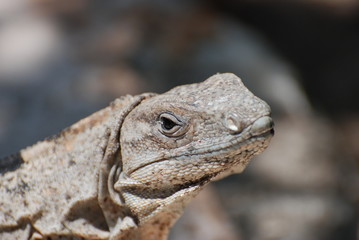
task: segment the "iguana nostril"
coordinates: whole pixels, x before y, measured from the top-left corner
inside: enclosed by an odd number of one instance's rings
[[[268,130],[272,130],[274,125],[272,118],[268,116],[265,116],[258,119],[253,123],[250,132],[251,130],[252,135],[256,136],[264,133],[270,131]]]
[[[238,133],[242,131],[244,127],[244,126],[239,119],[241,118],[237,115],[238,114],[232,113],[228,115],[225,120],[225,126],[233,133]]]

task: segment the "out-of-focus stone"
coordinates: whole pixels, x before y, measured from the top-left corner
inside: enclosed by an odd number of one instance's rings
[[[5,21],[0,29],[0,81],[3,82],[7,80],[9,84],[17,80],[21,80],[26,81],[31,79],[25,76],[41,71],[44,66],[49,66],[49,62],[53,61],[57,53],[61,48],[61,37],[55,25],[54,25],[45,18],[41,18],[28,13],[16,18]]]
[[[183,216],[179,220],[170,235],[169,240],[182,240],[186,239],[197,240],[240,240],[240,229],[236,229],[227,215],[223,210],[217,194],[213,187],[209,186],[202,191],[186,208]]]
[[[104,68],[92,68],[85,73],[74,85],[75,91],[79,97],[88,102],[103,102],[105,98],[105,100],[110,101],[115,98],[122,95],[131,94],[133,95],[141,93],[144,91],[146,85],[144,81],[133,69],[123,65],[115,65],[115,66]]]
[[[317,118],[314,116],[297,116],[276,120],[276,132],[275,137],[271,143],[271,148],[261,156],[258,157],[258,161],[253,161],[250,171],[264,181],[268,181],[272,184],[279,187],[287,188],[319,190],[332,189],[338,186],[339,174],[334,161],[335,153],[334,155],[336,140],[330,124],[326,120]]]
[[[300,194],[288,194],[278,193],[268,194],[258,193],[260,194],[247,198],[238,196],[237,201],[233,198],[233,211],[235,211],[243,216],[242,222],[245,222],[244,235],[249,237],[246,239],[260,239],[264,240],[279,239],[298,240],[307,239],[311,240],[328,239],[336,234],[333,230],[349,223],[354,217],[354,212],[348,205],[332,195]]]

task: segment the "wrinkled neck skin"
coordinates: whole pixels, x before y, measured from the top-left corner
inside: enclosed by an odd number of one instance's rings
[[[185,207],[201,190],[205,184],[201,184],[178,191],[171,195],[164,198],[148,199],[141,197],[141,194],[137,194],[134,192],[128,192],[124,191],[121,195],[125,198],[126,205],[131,211],[138,225],[137,231],[132,231],[131,234],[136,234],[135,239],[158,240],[163,240],[167,239],[170,229],[182,214]]]

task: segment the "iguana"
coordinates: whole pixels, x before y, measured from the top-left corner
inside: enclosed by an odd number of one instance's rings
[[[113,240],[152,239],[166,239],[170,228],[180,216],[186,204],[208,183],[234,173],[241,172],[253,156],[260,153],[267,147],[274,132],[269,106],[250,92],[238,77],[230,73],[215,75],[201,83],[180,86],[162,94],[147,93],[135,96],[125,96],[115,100],[111,105],[81,120],[55,136],[22,150],[14,156],[1,161],[0,188],[0,239],[53,239],[109,239]]]

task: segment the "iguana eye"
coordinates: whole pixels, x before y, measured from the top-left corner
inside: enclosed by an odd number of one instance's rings
[[[170,119],[165,117],[161,117],[162,128],[167,131],[171,130],[172,129],[178,125],[173,121]]]
[[[161,113],[158,119],[158,120],[160,123],[161,127],[160,132],[165,135],[169,137],[178,137],[183,135],[184,133],[185,127],[185,123],[175,116],[174,114],[170,113]]]

